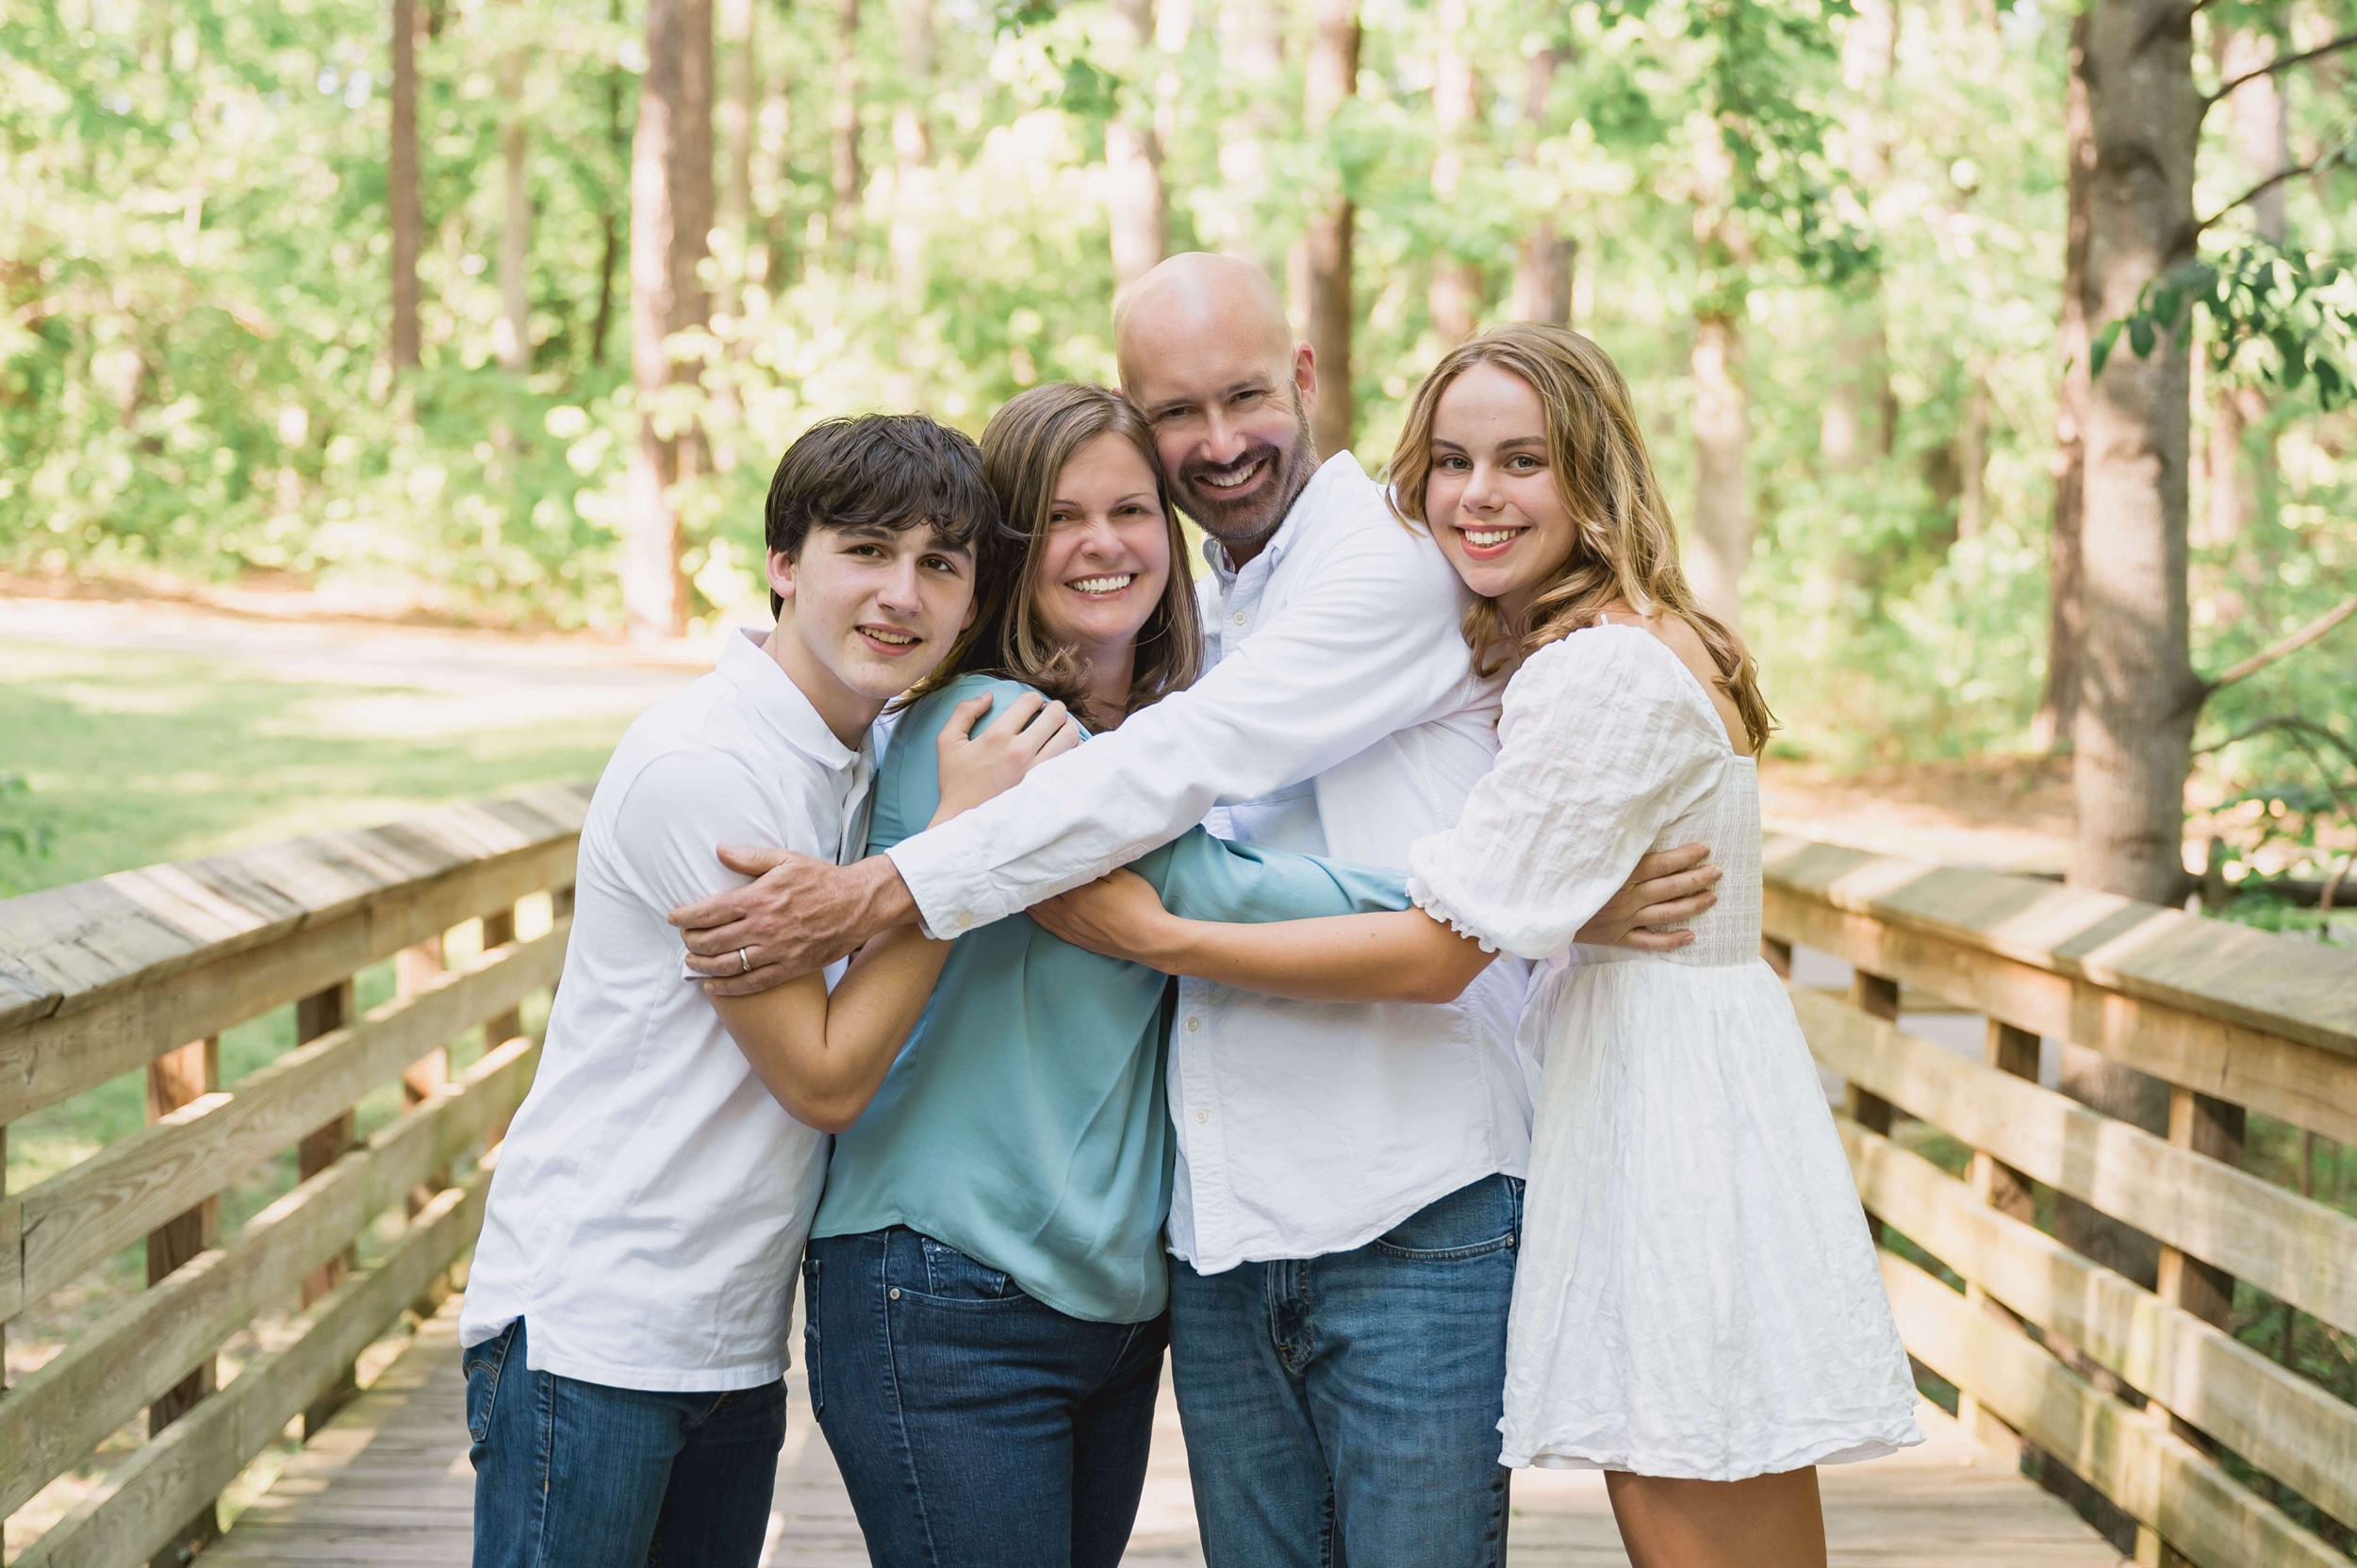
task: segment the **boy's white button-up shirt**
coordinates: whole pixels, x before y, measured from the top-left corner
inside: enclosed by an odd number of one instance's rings
[[[1474,783],[1491,767],[1501,682],[1475,677],[1459,628],[1467,594],[1431,539],[1402,525],[1351,454],[1324,463],[1268,546],[1238,573],[1212,546],[1213,577],[1202,586],[1208,669],[1199,681],[1035,772],[1014,791],[889,851],[933,934],[949,937],[1093,879],[1202,821],[1244,841],[1404,869],[1412,841],[1453,825]],[[1517,961],[1499,959],[1454,1004],[1308,1004],[1182,981],[1167,1085],[1179,1152],[1170,1225],[1171,1250],[1208,1274],[1248,1261],[1309,1257],[1360,1246],[1445,1193],[1492,1173],[1525,1173],[1531,1097],[1513,1039],[1527,973]]]
[[[730,636],[715,671],[652,706],[631,726],[601,777],[582,834],[571,938],[536,1081],[503,1145],[465,1299],[461,1341],[475,1345],[524,1317],[529,1365],[597,1384],[654,1391],[714,1391],[757,1386],[782,1376],[798,1263],[822,1183],[829,1139],[791,1118],[764,1087],[699,986],[683,977],[683,943],[668,911],[745,882],[716,860],[717,845],[771,846],[839,862],[864,851],[873,751],[846,748],[752,634]]]

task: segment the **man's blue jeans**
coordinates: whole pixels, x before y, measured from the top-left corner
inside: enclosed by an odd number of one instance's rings
[[[471,1461],[476,1472],[473,1568],[755,1568],[763,1545],[785,1423],[783,1381],[738,1391],[677,1394],[618,1389],[527,1368],[524,1322],[464,1352]]]
[[[1368,1246],[1314,1259],[1249,1263],[1209,1277],[1173,1260],[1173,1371],[1208,1568],[1492,1568],[1504,1562],[1509,1474],[1498,1465],[1506,1340],[1522,1208],[1522,1181],[1493,1175],[1437,1200]]]
[[[1070,1317],[1023,1293],[1005,1274],[918,1231],[898,1228],[812,1241],[804,1267],[807,1332],[804,1362],[819,1423],[841,1469],[875,1568],[1117,1568],[1142,1494],[1167,1327],[1164,1318],[1126,1326]]]

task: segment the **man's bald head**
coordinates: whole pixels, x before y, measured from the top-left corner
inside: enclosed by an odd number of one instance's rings
[[[1115,342],[1123,390],[1146,417],[1177,503],[1223,543],[1238,567],[1264,546],[1318,468],[1308,419],[1317,400],[1314,358],[1308,345],[1294,343],[1277,289],[1262,270],[1239,258],[1193,252],[1165,259],[1124,292],[1114,306]]]
[[[1290,361],[1294,345],[1283,305],[1272,281],[1260,267],[1240,258],[1208,253],[1181,253],[1158,264],[1121,294],[1114,308],[1115,345],[1124,387],[1132,386],[1134,365],[1152,362],[1165,344],[1217,338],[1232,350],[1248,345],[1277,362]]]

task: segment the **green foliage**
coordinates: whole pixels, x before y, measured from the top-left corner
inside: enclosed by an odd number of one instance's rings
[[[2211,328],[2206,340],[2212,371],[2294,393],[2312,384],[2317,405],[2330,411],[2357,399],[2357,274],[2329,256],[2291,253],[2262,239],[2247,239],[2208,258],[2184,264],[2146,286],[2130,314],[2102,325],[2091,344],[2091,371],[2098,376],[2122,335],[2136,356],[2148,357],[2163,336],[2186,332],[2192,311],[2200,308]]]

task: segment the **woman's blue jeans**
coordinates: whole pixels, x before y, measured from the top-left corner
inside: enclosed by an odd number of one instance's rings
[[[471,1461],[476,1471],[473,1568],[755,1568],[766,1533],[786,1420],[783,1381],[732,1392],[664,1393],[615,1388],[526,1367],[526,1324],[521,1320],[463,1354]]]
[[[1072,1318],[1024,1294],[1006,1275],[914,1230],[893,1230],[812,1240],[805,1262],[806,1367],[818,1423],[837,1459],[876,1568],[1115,1568],[1123,1554],[1142,1494],[1168,1323],[1162,1318],[1128,1326]]]

